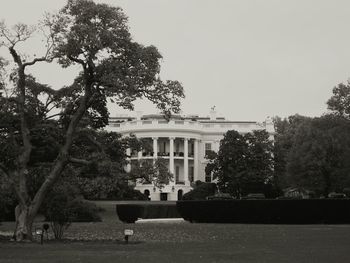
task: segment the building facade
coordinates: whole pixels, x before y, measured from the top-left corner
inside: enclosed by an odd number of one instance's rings
[[[112,117],[109,122],[108,131],[114,131],[120,133],[124,136],[134,135],[138,138],[142,138],[149,141],[153,147],[153,151],[133,152],[129,149],[126,155],[130,156],[130,163],[126,169],[130,171],[133,161],[147,160],[151,161],[159,157],[168,160],[168,166],[169,170],[174,176],[174,180],[160,190],[152,184],[145,184],[137,183],[135,189],[149,196],[151,200],[176,200],[181,199],[182,195],[190,191],[192,183],[198,180],[205,182],[211,182],[213,178],[205,173],[205,167],[208,161],[204,158],[208,150],[218,151],[220,142],[227,130],[235,130],[243,134],[256,130],[265,129],[270,135],[271,140],[273,140],[274,130],[273,122],[269,118],[265,121],[261,123],[248,121],[247,122],[226,120],[224,117],[217,117],[214,109],[207,118],[194,115],[183,116],[179,115],[173,115],[170,120],[165,120],[162,115],[143,115],[139,111],[135,117],[123,116]]]

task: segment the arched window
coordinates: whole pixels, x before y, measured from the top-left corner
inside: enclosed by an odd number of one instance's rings
[[[178,189],[178,193],[177,196],[178,194],[177,198],[178,200],[182,200],[183,195],[183,191],[181,188],[179,191]]]
[[[147,188],[145,191],[144,189],[144,196],[145,194],[150,201],[150,192]]]

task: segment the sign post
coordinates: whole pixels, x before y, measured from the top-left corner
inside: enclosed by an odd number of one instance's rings
[[[133,234],[133,230],[127,229],[124,230],[124,235],[125,243],[128,244],[129,236],[132,236]]]

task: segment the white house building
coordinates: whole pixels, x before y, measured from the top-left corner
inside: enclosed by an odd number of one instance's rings
[[[151,160],[160,157],[169,160],[168,166],[170,171],[174,176],[175,180],[161,189],[156,187],[152,184],[145,184],[137,183],[134,188],[149,196],[151,200],[177,200],[181,198],[183,194],[191,190],[191,184],[198,180],[206,182],[212,182],[211,175],[205,175],[205,167],[207,163],[205,156],[208,150],[218,151],[220,141],[228,130],[235,130],[241,133],[246,133],[256,130],[264,129],[270,134],[272,140],[274,133],[274,126],[270,118],[261,123],[250,121],[231,121],[227,120],[223,117],[216,117],[216,110],[212,110],[209,117],[202,117],[195,115],[182,116],[174,114],[168,122],[162,115],[144,115],[140,112],[137,112],[135,117],[123,116],[112,117],[109,122],[108,131],[114,131],[126,136],[133,134],[138,138],[147,138],[152,141],[153,148],[153,152],[144,152],[132,153],[129,149],[127,154],[131,156],[130,161],[137,160]],[[127,168],[130,169],[131,165]]]

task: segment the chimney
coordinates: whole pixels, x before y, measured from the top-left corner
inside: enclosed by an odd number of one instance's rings
[[[215,110],[216,106],[214,106],[211,108],[210,115],[210,120],[216,120],[217,115],[216,108]]]
[[[275,132],[273,120],[270,116],[268,116],[265,121],[265,127],[266,131],[270,133],[274,133]]]
[[[137,121],[141,120],[141,118],[143,114],[143,112],[141,111],[136,111],[136,120],[139,120]]]

